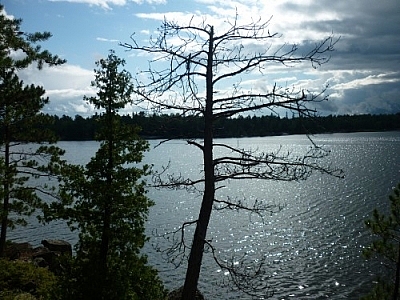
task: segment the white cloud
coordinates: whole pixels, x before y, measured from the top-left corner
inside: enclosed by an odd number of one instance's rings
[[[3,8],[0,12],[0,14],[4,15],[5,17],[12,20],[16,18],[12,15],[7,13],[6,9],[3,7]]]
[[[47,90],[56,89],[81,88],[85,88],[89,86],[91,82],[94,78],[94,74],[93,70],[89,70],[81,68],[80,66],[66,64],[60,66],[52,67],[44,66],[42,70],[38,70],[37,68],[31,67],[20,71],[19,74],[20,79],[24,80],[25,83],[29,84],[33,84],[43,86]]]
[[[86,116],[89,115],[93,114],[94,110],[94,108],[89,104],[84,102],[76,103],[71,102],[70,105],[74,110],[77,114]]]
[[[84,114],[89,114],[93,113],[93,109],[83,101],[83,96],[94,96],[96,92],[91,86],[91,82],[94,78],[94,74],[93,70],[87,70],[75,65],[64,64],[66,65],[54,67],[45,66],[42,70],[32,67],[23,70],[19,72],[19,78],[24,81],[25,84],[34,84],[43,87],[46,91],[45,96],[49,97],[50,103],[43,109],[50,114],[68,114],[72,115],[86,113]],[[81,109],[85,107],[85,112]]]
[[[99,6],[105,9],[111,9],[110,5],[122,6],[126,4],[126,0],[50,0],[48,1],[55,2],[63,2],[80,3],[87,4],[93,6]]]
[[[285,42],[290,46],[293,42],[299,45],[300,52],[314,45],[314,41],[319,41],[333,32],[337,36],[341,36],[340,42],[336,44],[331,61],[315,71],[311,69],[310,64],[295,64],[292,69],[279,64],[271,64],[263,75],[255,74],[248,80],[242,77],[242,84],[255,89],[261,89],[276,83],[283,87],[294,85],[314,91],[321,90],[329,82],[329,92],[333,100],[329,108],[334,112],[360,112],[368,106],[371,111],[375,108],[389,111],[389,107],[399,107],[392,103],[399,103],[399,90],[400,74],[395,63],[400,57],[400,39],[397,30],[399,24],[397,0],[378,2],[368,1],[368,6],[357,0],[342,1],[314,0],[292,0],[270,1],[248,0],[177,0],[159,9],[145,5],[167,4],[167,0],[47,0],[83,3],[109,10],[131,4],[131,6],[120,10],[122,20],[124,12],[130,13],[126,23],[134,22],[126,33],[124,26],[118,27],[122,34],[130,35],[133,27],[140,34],[136,36],[140,44],[149,45],[149,35],[158,36],[154,29],[165,19],[185,25],[192,20],[194,25],[202,23],[213,25],[217,34],[225,31],[229,21],[233,22],[237,13],[237,23],[241,25],[257,21],[261,15],[265,22],[272,16],[269,26],[269,32],[283,34],[271,43],[271,52]],[[57,109],[71,108],[72,114],[82,111],[89,112],[91,108],[82,103],[82,96],[91,94],[90,82],[93,78],[93,71],[67,64],[60,69],[53,68],[39,72],[26,73],[26,78],[44,86],[52,104],[59,105]],[[127,66],[129,68],[146,69],[151,55],[137,52],[129,52]],[[117,30],[106,33],[96,33],[98,43],[90,49],[91,53],[100,53],[99,47],[108,45],[100,42],[119,42],[115,39],[109,39],[102,36],[119,38]],[[265,50],[269,45],[246,40],[246,47],[255,52]],[[93,15],[99,24],[107,19],[100,12]],[[232,82],[228,81],[226,86],[218,86],[220,93],[229,91]],[[78,56],[79,50],[73,49],[73,54]],[[111,21],[111,12],[106,11]],[[136,18],[131,17],[134,10]],[[72,43],[65,47],[74,47]],[[73,55],[68,56],[70,62]],[[222,68],[217,71],[223,72]]]
[[[55,90],[55,89],[46,91],[46,96],[47,96],[51,99],[57,99],[57,101],[59,101],[65,99],[69,100],[72,99],[83,99],[84,96],[93,96],[97,93],[92,89],[88,88],[89,89],[74,89],[68,88],[70,89],[59,89]]]
[[[166,13],[137,13],[136,15],[138,18],[155,20],[156,21],[162,21],[165,19],[169,21],[175,21],[184,24],[188,23],[192,18],[194,14],[186,12],[168,12]]]
[[[110,39],[99,37],[97,37],[96,40],[98,41],[105,42],[116,43],[120,42],[119,40],[115,39]]]
[[[375,74],[360,78],[359,78],[341,83],[337,84],[331,88],[338,90],[355,89],[357,89],[362,88],[366,86],[373,85],[399,82],[400,80],[399,78],[393,78],[390,76],[396,74],[393,72],[389,72],[391,73],[381,74]]]
[[[48,1],[55,2],[65,2],[78,3],[87,4],[93,6],[98,6],[108,10],[112,9],[111,8],[111,6],[123,6],[127,4],[128,2],[132,2],[138,4],[148,3],[149,4],[166,4],[167,0],[50,0]]]
[[[139,4],[147,3],[150,4],[166,4],[167,2],[167,0],[130,0],[133,2]]]

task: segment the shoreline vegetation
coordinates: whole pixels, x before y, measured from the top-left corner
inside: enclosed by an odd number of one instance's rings
[[[169,295],[169,299],[204,299],[197,291],[204,251],[215,248],[207,238],[208,225],[215,202],[222,209],[241,210],[256,214],[269,213],[276,205],[252,199],[247,203],[238,198],[215,199],[216,183],[234,179],[249,179],[283,181],[306,180],[314,170],[341,178],[342,172],[313,162],[325,157],[323,149],[312,149],[303,156],[264,154],[214,143],[214,138],[222,138],[365,131],[387,131],[400,130],[400,114],[315,117],[310,105],[326,100],[325,90],[316,95],[300,88],[287,89],[274,86],[271,91],[256,94],[241,87],[242,77],[270,62],[289,66],[299,62],[310,62],[314,68],[326,63],[338,40],[332,34],[301,55],[297,44],[286,49],[286,43],[271,56],[267,48],[258,53],[242,49],[244,40],[267,41],[278,34],[268,32],[269,20],[237,25],[238,15],[228,25],[232,27],[220,35],[214,34],[214,27],[206,24],[182,26],[165,19],[159,29],[159,37],[142,46],[132,38],[133,44],[118,44],[129,50],[161,55],[161,60],[150,60],[150,81],[143,85],[124,69],[125,61],[110,50],[108,57],[97,62],[91,87],[97,90],[96,96],[82,98],[98,112],[90,117],[53,116],[42,112],[49,101],[43,86],[27,85],[19,78],[20,70],[62,65],[67,61],[41,48],[41,44],[52,36],[49,31],[29,33],[21,30],[22,19],[11,18],[0,3],[0,31],[2,36],[0,54],[1,107],[0,112],[0,199],[1,230],[0,235],[0,299],[51,299],[64,300],[87,299],[112,300],[143,299],[166,300],[167,292],[156,268],[148,264],[147,256],[141,250],[148,238],[145,229],[150,207],[156,203],[147,196],[146,176],[156,176],[155,186],[176,189],[199,190],[203,197],[198,220],[192,220],[190,216],[172,235],[181,231],[181,240],[173,238],[169,259],[188,258],[185,282],[182,288]],[[188,139],[203,138],[204,143],[189,141],[203,152],[204,178],[200,180],[171,175],[164,179],[151,172],[151,165],[142,163],[145,151],[149,150],[149,142],[139,138]],[[71,231],[79,230],[79,238],[72,256],[72,245],[63,241],[42,240],[43,247],[33,249],[28,243],[18,244],[7,241],[7,228],[27,225],[36,210],[38,222],[64,221]],[[270,294],[264,284],[263,260],[264,254],[260,253],[254,266],[250,260],[243,260],[238,264],[213,255],[219,267],[227,271],[234,288],[250,296],[259,297]],[[66,151],[53,144],[57,141],[98,141],[98,149],[86,165],[69,163],[61,157]],[[118,113],[128,105],[134,105],[132,94],[159,109],[158,114],[135,113],[123,116]],[[226,81],[230,85],[234,81],[233,93],[218,95],[213,89]],[[232,150],[234,154],[213,159],[213,146]],[[195,226],[191,247],[187,247],[185,235],[187,225]],[[169,61],[174,67],[165,70],[154,65],[158,61]],[[196,96],[200,82],[205,82],[206,91],[203,97]],[[246,116],[269,108],[270,116]],[[37,148],[21,149],[21,144],[40,144]],[[174,109],[182,114],[160,114],[165,109]],[[287,112],[283,118],[275,113],[284,108]],[[176,46],[169,44],[170,38],[180,40]],[[193,45],[193,49],[188,53],[187,48]],[[198,115],[186,116],[189,112]]]
[[[215,138],[255,137],[260,136],[273,136],[299,134],[345,133],[352,132],[375,132],[400,130],[400,112],[392,114],[369,115],[371,114],[358,115],[322,116],[313,118],[287,117],[282,118],[274,115],[231,118],[216,121],[215,132]],[[141,130],[140,135],[146,139],[168,139],[191,138],[199,138],[203,136],[203,118],[196,116],[183,116],[176,114],[147,115],[142,112],[121,116],[122,122],[128,125],[139,126]],[[94,140],[98,125],[99,114],[87,118],[77,115],[73,118],[69,116],[50,116],[51,122],[50,129],[54,131],[61,141],[85,141]]]

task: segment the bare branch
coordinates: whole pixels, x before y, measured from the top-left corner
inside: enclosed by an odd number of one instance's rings
[[[229,179],[267,179],[279,181],[295,181],[307,179],[313,171],[317,171],[338,177],[344,176],[342,170],[324,167],[318,164],[318,160],[327,156],[330,152],[318,147],[312,146],[308,152],[299,156],[295,156],[288,152],[281,154],[281,148],[274,153],[268,153],[239,149],[223,144],[214,144],[214,145],[228,149],[237,154],[237,156],[224,156],[214,159],[214,164],[216,172],[215,179],[217,182]]]
[[[173,190],[186,190],[193,193],[196,192],[201,192],[197,187],[198,184],[204,183],[204,179],[193,180],[189,178],[185,178],[181,173],[175,174],[169,174],[168,171],[170,167],[170,163],[166,166],[162,166],[162,171],[154,171],[152,174],[152,185],[149,186],[160,189],[161,188],[165,188]]]
[[[272,297],[274,293],[270,289],[267,283],[268,276],[266,274],[264,266],[265,264],[265,256],[264,256],[256,262],[254,261],[248,261],[246,252],[241,258],[235,258],[233,257],[229,260],[221,260],[218,256],[215,248],[210,241],[205,240],[205,243],[212,254],[217,265],[229,275],[229,281],[223,281],[223,285],[232,286],[250,296],[259,298],[262,297],[267,298]]]
[[[132,37],[132,43],[120,44],[128,50],[143,52],[152,56],[148,70],[140,73],[135,85],[136,103],[146,103],[149,108],[157,111],[166,110],[178,111],[183,115],[202,116],[204,120],[203,141],[187,140],[187,144],[196,146],[203,153],[203,166],[198,179],[186,178],[181,174],[168,174],[168,166],[153,174],[153,183],[157,188],[183,189],[203,195],[198,220],[185,223],[176,231],[172,233],[175,246],[170,249],[173,258],[185,256],[185,250],[189,249],[184,240],[184,230],[189,225],[196,225],[188,263],[187,275],[183,291],[183,299],[194,299],[205,245],[211,250],[215,261],[223,269],[228,271],[229,277],[235,288],[239,289],[250,295],[268,297],[272,295],[265,284],[264,257],[251,269],[246,263],[247,257],[243,257],[238,264],[218,259],[216,250],[206,238],[207,231],[212,209],[245,211],[264,218],[265,214],[279,211],[280,207],[266,201],[256,200],[249,202],[232,197],[220,199],[215,193],[223,189],[225,180],[254,179],[285,181],[306,180],[314,171],[339,177],[343,176],[342,171],[321,164],[329,152],[317,146],[309,136],[311,146],[305,153],[299,154],[281,149],[271,153],[237,148],[213,141],[216,120],[253,112],[267,110],[275,112],[281,109],[291,111],[305,118],[313,117],[317,111],[312,105],[328,99],[325,95],[326,87],[319,93],[314,93],[302,88],[279,87],[275,82],[261,88],[256,86],[248,87],[249,82],[267,73],[270,66],[292,67],[304,63],[308,63],[315,68],[329,61],[330,55],[337,41],[332,34],[314,45],[290,45],[276,42],[281,36],[276,33],[270,33],[268,28],[270,19],[265,22],[259,19],[244,25],[238,24],[238,15],[234,19],[226,22],[227,28],[215,28],[204,20],[195,25],[193,17],[185,27],[164,19],[156,39],[151,38],[148,46],[142,46]],[[215,147],[224,150],[220,156],[214,154]],[[182,237],[176,239],[178,232]]]
[[[188,250],[190,250],[190,246],[187,243],[185,234],[185,230],[189,227],[196,224],[198,220],[193,220],[185,222],[179,227],[175,230],[160,234],[159,235],[157,229],[153,231],[153,235],[157,238],[162,238],[166,240],[171,245],[167,248],[160,246],[160,242],[152,246],[157,250],[156,251],[160,252],[165,259],[172,264],[177,268],[187,259]]]
[[[242,211],[247,212],[251,215],[256,214],[261,220],[265,221],[264,220],[266,213],[270,214],[276,213],[283,209],[283,205],[272,204],[267,202],[266,200],[262,200],[256,199],[250,205],[248,199],[238,199],[237,197],[233,198],[228,196],[226,200],[214,199],[215,204],[214,205],[214,209],[217,211],[233,210],[234,211],[240,212]]]

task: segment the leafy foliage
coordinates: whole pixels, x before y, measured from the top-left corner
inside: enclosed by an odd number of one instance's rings
[[[376,208],[373,212],[373,218],[365,221],[366,226],[373,234],[378,236],[380,238],[374,241],[370,246],[366,248],[363,254],[368,258],[375,254],[382,255],[391,261],[397,261],[398,251],[398,242],[400,239],[400,184],[393,189],[393,194],[389,196],[390,206],[390,215],[381,214]]]
[[[55,275],[47,269],[38,267],[29,262],[21,261],[11,261],[3,259],[0,259],[0,299],[37,299],[48,300],[53,299],[54,295],[53,292],[57,285],[57,279]]]

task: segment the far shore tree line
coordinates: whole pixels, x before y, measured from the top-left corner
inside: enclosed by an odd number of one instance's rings
[[[400,129],[400,112],[391,114],[332,115],[306,118],[294,117],[281,117],[273,115],[261,116],[240,116],[236,118],[223,118],[215,122],[215,130],[214,137],[218,138],[267,136],[291,134],[307,134],[359,132],[395,131]],[[127,124],[141,127],[140,136],[150,139],[159,138],[199,138],[203,136],[204,118],[200,116],[183,116],[179,114],[146,114],[141,112],[122,116],[120,121]],[[98,114],[85,118],[79,115],[72,117],[65,115],[61,116],[49,116],[50,121],[48,128],[55,132],[59,139],[65,141],[81,141],[94,139],[98,124]]]
[[[310,47],[299,49],[298,45],[285,45],[269,54],[269,45],[281,36],[268,30],[269,22],[254,21],[239,26],[237,16],[218,32],[204,20],[195,24],[193,19],[184,26],[165,20],[159,29],[160,37],[148,41],[150,45],[140,45],[136,40],[120,45],[129,50],[157,56],[149,65],[149,82],[141,82],[124,69],[125,62],[112,49],[107,57],[96,62],[95,79],[91,84],[97,91],[96,97],[83,97],[99,112],[90,118],[45,115],[41,112],[48,101],[43,87],[25,84],[19,77],[19,71],[31,67],[62,65],[66,62],[37,45],[51,37],[50,33],[25,33],[20,30],[21,20],[7,18],[0,4],[0,212],[1,225],[0,240],[0,299],[82,299],[127,300],[203,299],[198,290],[202,260],[208,255],[229,277],[229,286],[253,297],[266,298],[273,296],[273,289],[265,284],[266,270],[261,256],[259,263],[242,261],[238,263],[220,256],[221,252],[207,235],[211,214],[231,210],[264,216],[276,211],[276,207],[263,199],[239,199],[221,194],[225,182],[231,180],[303,181],[316,172],[330,176],[343,177],[343,171],[326,164],[327,150],[310,141],[310,148],[301,155],[278,151],[267,153],[227,145],[214,138],[331,132],[398,130],[400,114],[390,115],[337,116],[317,117],[312,105],[327,99],[323,91],[317,94],[301,89],[287,89],[274,85],[261,94],[240,88],[243,77],[263,74],[271,63],[293,66],[300,62],[316,67],[328,62],[337,40],[332,35]],[[185,279],[177,293],[169,297],[155,269],[147,264],[147,257],[141,250],[148,238],[145,234],[145,226],[149,210],[154,203],[147,195],[146,175],[153,175],[153,185],[159,188],[188,190],[201,196],[201,207],[197,217],[186,216],[177,230],[170,233],[181,236],[171,241],[170,256],[187,262]],[[30,264],[10,264],[6,256],[8,230],[25,224],[36,210],[40,221],[65,220],[71,231],[79,229],[79,239],[74,257],[61,257],[57,262],[60,267],[56,273]],[[142,136],[157,138],[182,138],[203,156],[203,169],[198,172],[198,178],[184,178],[182,174],[169,174],[168,167],[159,173],[141,162],[150,144],[139,136],[140,127]],[[365,223],[382,240],[374,243],[366,251],[367,256],[379,254],[396,261],[394,283],[378,287],[373,293],[383,291],[397,299],[400,282],[400,256],[397,231],[400,223],[400,185],[391,197],[391,215],[387,218],[375,210],[373,218]],[[73,165],[63,159],[64,150],[56,147],[56,134],[63,140],[95,140],[99,142],[99,149],[86,165]],[[137,113],[130,116],[119,115],[125,106],[145,103],[162,111],[180,111],[174,115]],[[273,116],[246,117],[264,110],[287,110],[293,118]],[[218,88],[237,79],[232,92],[218,93]],[[249,41],[260,46],[258,52],[246,49]],[[222,149],[229,153],[220,157],[213,149]],[[192,240],[186,235],[189,227],[194,228]],[[40,144],[37,149],[23,146],[32,143]],[[205,94],[199,93],[200,86],[205,86]]]

